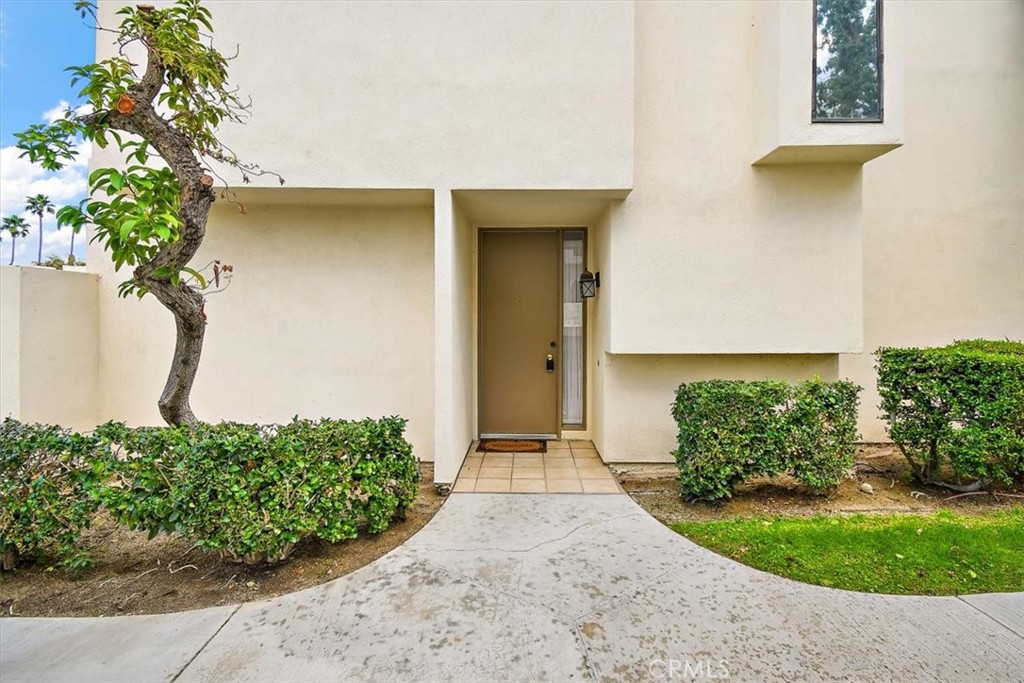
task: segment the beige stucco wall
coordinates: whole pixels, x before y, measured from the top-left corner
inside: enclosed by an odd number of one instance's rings
[[[816,377],[833,380],[837,376],[838,358],[834,355],[713,355],[691,356],[627,355],[605,354],[602,360],[604,392],[604,428],[599,450],[607,462],[662,462],[671,460],[676,441],[677,428],[671,416],[671,406],[679,383],[713,379],[759,380],[767,378],[791,381],[799,381]]]
[[[881,122],[828,125],[812,123],[809,72],[809,50],[814,41],[814,9],[811,0],[800,2],[788,0],[780,2],[752,2],[751,27],[757,65],[752,79],[758,93],[758,111],[753,120],[755,128],[755,147],[751,157],[761,164],[864,162],[893,150],[903,143],[904,117],[904,2],[885,0],[882,13],[883,59],[883,116]]]
[[[630,187],[632,169],[633,5],[626,1],[591,3],[585,8],[576,2],[307,2],[211,2],[218,46],[229,54],[239,45],[239,57],[231,63],[232,82],[253,98],[253,115],[246,126],[225,126],[225,134],[232,148],[284,176],[293,187],[523,187],[527,188]],[[115,25],[114,11],[125,2],[101,2],[100,20]]]
[[[841,357],[840,371],[865,387],[860,430],[868,441],[886,438],[882,424],[876,419],[878,400],[871,352],[883,345],[942,345],[961,338],[1024,339],[1024,57],[1024,4],[1017,2],[906,2],[906,145],[901,149],[864,166],[864,242],[865,354]]]
[[[98,296],[97,277],[92,274],[35,267],[1,266],[0,272],[0,414],[29,422],[55,423],[78,430],[92,429],[100,419],[97,393],[98,353]]]
[[[749,2],[712,2],[704,3],[637,3],[634,188],[612,222],[610,250],[614,255],[616,277],[607,284],[611,296],[609,352],[621,354],[770,353],[834,353],[862,348],[861,258],[861,173],[858,165],[751,167],[755,123],[763,109],[753,82],[757,69]]]
[[[219,207],[204,252],[239,266],[233,289],[212,299],[207,351],[194,397],[199,415],[250,420],[286,419],[293,413],[400,412],[409,416],[418,453],[439,455],[438,481],[448,481],[476,430],[476,230],[481,226],[589,226],[591,270],[601,270],[603,285],[589,312],[588,430],[608,459],[666,459],[675,437],[667,407],[679,382],[695,378],[848,376],[866,387],[860,428],[866,439],[882,438],[874,413],[872,350],[882,344],[937,344],[967,336],[1024,337],[1024,108],[1022,6],[1019,2],[886,2],[886,125],[878,127],[809,126],[810,46],[792,31],[809,32],[810,1],[775,5],[773,33],[764,32],[767,2],[586,3],[221,3],[214,5],[219,45],[242,45],[232,80],[253,97],[254,115],[246,127],[224,130],[241,155],[285,175],[287,197],[253,201],[244,220]],[[110,416],[151,423],[170,354],[171,320],[154,301],[122,302],[112,297],[116,282],[94,244],[88,262],[101,270],[101,406]],[[866,163],[830,148],[813,159],[843,162],[752,167],[763,150],[789,140],[797,147],[903,147]],[[292,188],[424,188],[434,199],[388,207],[377,189],[354,201]],[[108,23],[117,2],[101,4]],[[373,311],[357,305],[369,296]]]
[[[435,338],[434,355],[435,371],[434,400],[437,409],[434,434],[435,454],[435,482],[453,483],[470,444],[476,435],[476,370],[475,295],[476,265],[475,230],[449,190],[437,190],[435,194],[434,208],[435,278],[436,286],[434,302]]]
[[[7,417],[20,418],[21,414],[21,354],[20,331],[21,318],[20,269],[8,266],[0,266],[0,418]]]
[[[199,419],[280,422],[298,416],[356,418],[397,414],[409,418],[408,435],[419,458],[433,459],[433,232],[430,206],[406,207],[249,203],[244,217],[227,204],[216,204],[205,243],[194,263],[202,265],[215,258],[234,265],[235,277],[227,291],[209,297],[206,310],[209,320],[202,360],[191,399]],[[101,284],[101,401],[104,417],[136,424],[160,424],[156,403],[169,367],[174,337],[173,319],[153,298],[117,300],[115,287],[123,278],[106,267]],[[89,264],[105,262],[91,250]]]
[[[584,305],[587,309],[588,345],[587,349],[588,371],[587,381],[588,391],[587,419],[591,438],[600,453],[605,453],[607,426],[605,407],[607,390],[605,382],[609,333],[609,314],[611,301],[615,294],[615,273],[610,249],[611,229],[613,218],[621,206],[621,201],[611,201],[601,213],[588,233],[588,266],[592,272],[600,272],[603,286],[598,289],[597,295]]]

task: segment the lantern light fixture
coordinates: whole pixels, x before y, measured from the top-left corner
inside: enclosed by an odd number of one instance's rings
[[[597,290],[600,286],[600,272],[593,273],[588,270],[584,270],[581,274],[579,280],[579,291],[581,299],[593,298],[596,294]]]

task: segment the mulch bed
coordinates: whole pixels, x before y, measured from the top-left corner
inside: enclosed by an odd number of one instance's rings
[[[859,513],[907,513],[928,514],[944,508],[967,514],[1023,505],[1024,499],[988,494],[960,496],[948,489],[911,483],[908,463],[891,444],[865,444],[858,447],[855,460],[860,463],[851,477],[842,482],[837,491],[829,497],[815,496],[793,479],[786,477],[752,480],[741,485],[731,500],[720,503],[686,502],[680,498],[672,464],[650,470],[611,466],[624,490],[651,515],[666,524],[684,521],[706,521],[741,517],[839,515]],[[1020,487],[1010,487],[1004,491],[1017,497],[1024,493]],[[861,490],[862,483],[870,486],[871,494]]]
[[[380,534],[334,544],[312,539],[302,541],[288,560],[272,567],[250,567],[222,562],[215,553],[202,552],[177,536],[161,535],[148,542],[146,533],[127,530],[101,513],[82,539],[94,562],[91,568],[74,572],[50,566],[26,566],[0,574],[0,616],[106,616],[173,612],[271,598],[320,584],[359,569],[391,551],[421,529],[432,518],[444,500],[434,489],[432,464],[421,465],[422,477],[418,499],[406,512],[406,518]]]

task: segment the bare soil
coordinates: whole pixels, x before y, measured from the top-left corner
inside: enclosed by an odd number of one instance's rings
[[[161,535],[149,541],[145,533],[128,531],[101,512],[82,539],[93,559],[93,567],[75,572],[48,566],[27,566],[0,574],[0,616],[104,616],[165,613],[266,599],[311,587],[355,571],[391,551],[421,529],[430,520],[445,500],[434,491],[432,465],[424,464],[418,498],[406,512],[405,518],[380,534],[332,544],[315,539],[301,541],[288,561],[270,567],[252,567],[224,562],[215,554],[197,550],[179,536]]]
[[[987,494],[959,496],[953,491],[940,487],[922,486],[911,481],[909,464],[892,444],[866,444],[858,446],[855,467],[833,495],[826,497],[814,495],[792,478],[785,476],[750,480],[739,487],[733,498],[722,503],[686,502],[679,496],[674,465],[614,469],[624,490],[651,515],[666,524],[684,521],[701,521],[768,516],[844,515],[858,513],[907,513],[928,514],[944,508],[967,514],[1023,505],[1024,488],[1018,487],[1003,488],[995,495]],[[860,488],[867,483],[871,488],[870,494]]]

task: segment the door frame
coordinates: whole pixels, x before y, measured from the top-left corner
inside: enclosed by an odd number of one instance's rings
[[[491,226],[477,226],[476,255],[477,322],[476,327],[476,372],[478,379],[476,388],[477,438],[515,438],[560,439],[567,426],[563,423],[564,376],[562,367],[564,340],[563,336],[564,324],[563,313],[564,292],[562,287],[564,262],[564,234],[569,231],[583,231],[583,241],[584,265],[589,257],[589,231],[586,225],[540,226],[495,225]],[[483,398],[483,348],[482,343],[484,312],[482,291],[483,271],[482,263],[484,233],[522,233],[557,233],[559,248],[558,334],[556,384],[556,422],[558,434],[539,434],[483,433],[480,429],[480,408]],[[589,325],[587,305],[585,300],[583,304],[582,352],[582,380],[583,424],[569,426],[574,430],[587,430],[589,403],[587,397],[588,387]]]

